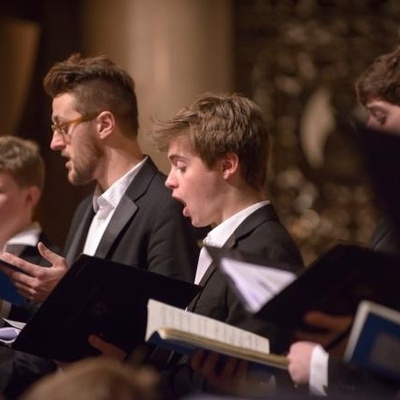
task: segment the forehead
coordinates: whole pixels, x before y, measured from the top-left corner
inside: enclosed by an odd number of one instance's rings
[[[69,112],[71,112],[75,110],[75,106],[76,102],[75,96],[71,93],[62,93],[54,98],[52,102],[53,117],[58,117]]]
[[[370,112],[377,112],[381,111],[383,112],[398,113],[400,116],[400,106],[393,104],[383,100],[378,99],[374,99],[374,100],[369,101],[366,106],[367,110]]]
[[[179,135],[179,136],[172,138],[169,143],[168,148],[168,158],[170,158],[182,156],[196,156],[193,146],[188,135]]]

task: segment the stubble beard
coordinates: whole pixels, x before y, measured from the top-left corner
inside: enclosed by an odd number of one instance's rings
[[[95,180],[95,173],[102,155],[101,151],[95,142],[91,141],[86,147],[82,143],[82,148],[79,157],[75,157],[74,161],[71,160],[72,167],[68,174],[68,178],[71,184],[78,186],[89,184]]]

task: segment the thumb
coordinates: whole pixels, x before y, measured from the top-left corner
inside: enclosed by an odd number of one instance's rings
[[[65,265],[65,260],[59,255],[55,253],[46,246],[43,242],[39,242],[37,246],[39,251],[40,255],[52,264],[63,262]]]

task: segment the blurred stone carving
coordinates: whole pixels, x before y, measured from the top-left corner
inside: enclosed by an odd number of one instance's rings
[[[274,140],[273,158],[269,186],[270,193],[284,222],[296,239],[307,264],[338,240],[348,240],[367,244],[380,214],[357,153],[348,140],[351,116],[361,112],[356,100],[354,90],[354,81],[376,56],[392,49],[399,41],[399,27],[400,3],[396,0],[351,0],[344,2],[308,0],[291,1],[287,0],[235,0],[236,31],[236,73],[238,90],[250,96],[265,110]]]

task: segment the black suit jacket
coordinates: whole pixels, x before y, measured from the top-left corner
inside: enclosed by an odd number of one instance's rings
[[[224,246],[230,248],[239,250],[244,253],[254,254],[274,263],[291,267],[294,272],[304,265],[299,251],[295,243],[279,220],[272,205],[269,204],[257,210],[242,222]],[[246,330],[268,337],[271,342],[272,351],[278,351],[277,347],[280,338],[276,337],[276,328],[267,322],[256,318],[244,309],[240,301],[216,266],[212,264],[199,283],[203,288],[201,292],[188,307],[190,311],[216,319]]]
[[[330,396],[346,396],[349,398],[384,398],[393,397],[396,392],[400,390],[400,382],[394,382],[390,380],[382,378],[374,374],[349,366],[342,361],[330,356],[328,368],[328,388]],[[373,250],[389,254],[400,255],[400,242],[394,225],[388,217],[384,217],[375,229],[370,245]]]
[[[188,307],[190,311],[216,319],[246,330],[265,336],[270,340],[271,351],[277,352],[287,349],[288,343],[285,333],[280,331],[278,327],[271,323],[256,318],[246,311],[239,300],[215,265],[211,265],[200,282],[203,287],[201,292]],[[277,264],[292,266],[294,271],[303,267],[303,262],[299,251],[295,243],[285,228],[280,222],[274,210],[273,206],[269,204],[257,210],[243,221],[226,243],[226,247],[238,249],[242,252],[257,255]],[[170,366],[162,375],[161,386],[166,398],[179,398],[183,396],[207,390],[206,382],[191,370],[185,359],[181,358],[176,365]]]
[[[193,282],[199,251],[197,240],[203,237],[206,231],[194,229],[188,219],[183,216],[181,204],[172,198],[170,190],[165,187],[165,176],[159,171],[149,157],[124,194],[107,227],[96,251],[95,256],[128,265],[137,266],[153,272]],[[88,196],[78,207],[73,217],[64,252],[67,260],[70,264],[79,256],[83,248],[90,224],[93,217],[92,196]]]

